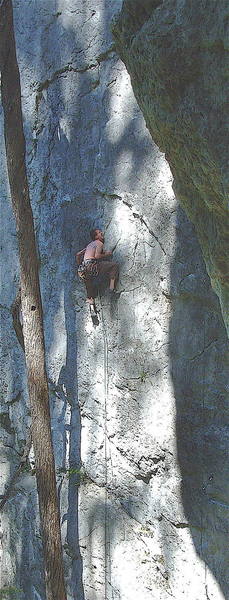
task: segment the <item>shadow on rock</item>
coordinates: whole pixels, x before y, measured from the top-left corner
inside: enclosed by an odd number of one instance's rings
[[[228,343],[218,301],[211,288],[209,279],[206,273],[191,224],[189,226],[183,212],[179,209],[177,224],[177,249],[172,271],[171,293],[173,305],[173,313],[170,330],[170,345],[173,383],[176,401],[177,418],[176,422],[177,450],[182,482],[181,490],[184,512],[189,526],[196,552],[209,568],[220,586],[227,599],[228,597],[228,563],[229,559],[228,538],[229,485],[228,460],[228,398],[227,394],[228,372]],[[177,288],[173,290],[173,282],[178,280],[177,273],[186,262],[186,271],[181,277]],[[182,227],[186,220],[185,231]],[[185,234],[188,226],[189,235]]]

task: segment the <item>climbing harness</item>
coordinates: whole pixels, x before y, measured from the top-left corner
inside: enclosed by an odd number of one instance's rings
[[[86,275],[88,275],[91,277],[97,277],[98,275],[98,264],[97,259],[86,259],[79,265],[78,270],[78,274],[81,279],[85,279]]]

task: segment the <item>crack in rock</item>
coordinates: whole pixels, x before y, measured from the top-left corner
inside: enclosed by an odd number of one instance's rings
[[[158,237],[154,232],[148,225],[144,216],[137,211],[135,209],[133,205],[125,200],[122,199],[122,201],[125,205],[129,207],[133,214],[134,218],[139,219],[142,224],[145,225],[146,228],[152,237],[156,240],[164,254],[165,256],[166,254],[166,252]]]
[[[161,516],[160,521],[163,518],[172,525],[176,528],[179,529],[190,528],[189,524],[185,522],[175,522],[166,517],[164,514],[161,514]]]
[[[208,594],[208,587],[205,579],[205,591],[207,600],[210,600],[210,598]]]
[[[126,200],[125,200],[120,196],[117,194],[112,194],[103,192],[97,188],[95,188],[95,192],[99,193],[101,196],[105,198],[109,198],[122,201],[132,212],[134,218],[139,219],[140,221],[146,228],[150,234],[156,241],[160,247],[165,256],[167,255],[167,254],[157,235],[154,232],[149,226],[146,221],[146,217],[138,212],[131,203]]]
[[[201,352],[197,354],[189,359],[190,361],[194,361],[195,360],[204,354],[205,351],[207,350],[214,344],[219,340],[216,339],[214,340],[213,340],[206,345]]]
[[[43,82],[40,83],[37,87],[37,95],[41,94],[43,90],[47,89],[54,81],[63,75],[72,72],[81,74],[91,70],[101,64],[109,55],[115,51],[115,46],[113,43],[108,49],[96,57],[93,62],[89,63],[83,67],[79,68],[74,67],[70,64],[66,65],[59,69],[54,72],[51,78],[47,79]]]

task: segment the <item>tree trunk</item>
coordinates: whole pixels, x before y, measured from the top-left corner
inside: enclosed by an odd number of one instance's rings
[[[30,203],[25,161],[25,143],[22,119],[20,80],[16,54],[13,24],[12,4],[11,0],[0,0],[0,54],[1,90],[4,115],[4,129],[8,172],[13,208],[16,220],[21,277],[21,295],[23,322],[23,331],[30,403],[32,420],[32,438],[34,449],[36,474],[45,564],[46,592],[47,600],[66,600],[64,583],[59,514],[56,485],[54,458],[51,435],[47,374],[46,376],[42,309],[39,282],[38,265],[32,212]]]

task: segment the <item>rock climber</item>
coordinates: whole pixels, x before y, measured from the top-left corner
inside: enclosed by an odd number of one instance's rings
[[[112,257],[113,251],[104,251],[104,234],[100,229],[96,228],[90,231],[91,242],[82,250],[76,254],[76,258],[78,266],[78,275],[84,280],[87,293],[87,301],[89,302],[91,314],[95,309],[95,297],[96,293],[93,278],[99,275],[102,276],[108,276],[109,280],[109,292],[112,297],[118,297],[119,295],[116,291],[115,287],[118,279],[119,271],[119,267],[117,263],[112,261],[104,260],[107,257]]]

